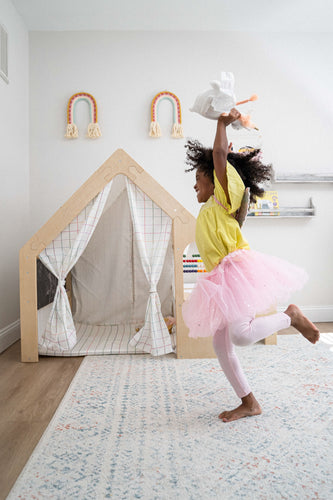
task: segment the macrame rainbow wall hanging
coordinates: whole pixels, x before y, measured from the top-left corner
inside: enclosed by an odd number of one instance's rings
[[[173,106],[174,122],[172,130],[171,136],[175,138],[184,138],[182,126],[181,107],[178,97],[174,94],[168,91],[162,91],[155,96],[152,101],[151,106],[151,122],[149,135],[156,138],[161,136],[161,130],[160,126],[158,122],[158,108],[161,101],[165,100],[169,100]]]
[[[91,94],[84,92],[80,92],[72,95],[68,102],[67,109],[67,127],[65,137],[68,138],[73,139],[78,137],[78,129],[74,119],[75,108],[76,108],[78,102],[85,101],[89,104],[90,108],[90,112],[91,122],[88,126],[87,137],[94,139],[100,137],[102,134],[97,120],[98,116],[96,100]]]

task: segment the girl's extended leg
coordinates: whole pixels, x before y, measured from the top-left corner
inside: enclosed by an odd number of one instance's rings
[[[225,328],[216,332],[213,338],[213,346],[221,367],[230,383],[238,396],[242,399],[242,404],[235,410],[233,410],[233,415],[228,415],[232,412],[222,412],[219,416],[219,418],[226,422],[227,421],[234,420],[248,416],[258,415],[262,412],[259,404],[254,397],[252,393],[237,356],[235,352],[235,348],[230,339],[228,327]]]
[[[291,325],[295,328],[309,341],[314,344],[319,340],[319,331],[313,323],[305,317],[299,308],[295,305],[289,305],[285,312],[256,318],[251,317],[247,317],[240,321],[229,326],[229,333],[232,341],[235,345],[244,346],[251,344],[263,339],[272,334],[282,329],[287,328]]]
[[[243,319],[230,325],[229,326],[229,333],[233,343],[238,346],[247,346],[265,338],[270,335],[282,329],[290,327],[291,321],[290,317],[284,313],[276,313],[276,314],[253,318],[253,316],[244,317]]]

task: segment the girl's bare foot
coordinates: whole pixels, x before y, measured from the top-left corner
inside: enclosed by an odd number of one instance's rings
[[[253,393],[251,393],[246,396],[242,398],[242,402],[240,406],[230,411],[225,411],[220,414],[219,417],[224,422],[230,422],[242,418],[250,416],[259,415],[262,413],[261,407],[253,395]]]
[[[291,319],[291,325],[295,328],[310,342],[314,344],[318,341],[320,336],[319,331],[316,327],[301,311],[296,305],[292,304],[288,306],[285,312]]]

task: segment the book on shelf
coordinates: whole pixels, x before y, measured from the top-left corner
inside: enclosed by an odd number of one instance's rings
[[[264,215],[268,215],[273,216],[280,215],[280,212],[278,211],[279,207],[278,192],[276,191],[265,191],[263,197],[257,199],[255,203],[251,203],[250,206],[249,215],[255,216]]]

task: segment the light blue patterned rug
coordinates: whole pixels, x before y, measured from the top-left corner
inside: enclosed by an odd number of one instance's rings
[[[190,499],[196,500],[237,499],[333,499],[332,416],[333,334],[323,334],[324,341],[313,346],[298,335],[278,336],[278,346],[257,345],[237,349],[255,394],[263,408],[263,415],[223,424],[217,417],[221,410],[236,407],[238,401],[215,360],[177,360],[171,355],[156,359],[146,355],[93,356],[85,358],[57,412],[10,494],[9,499],[131,499],[157,500]]]

